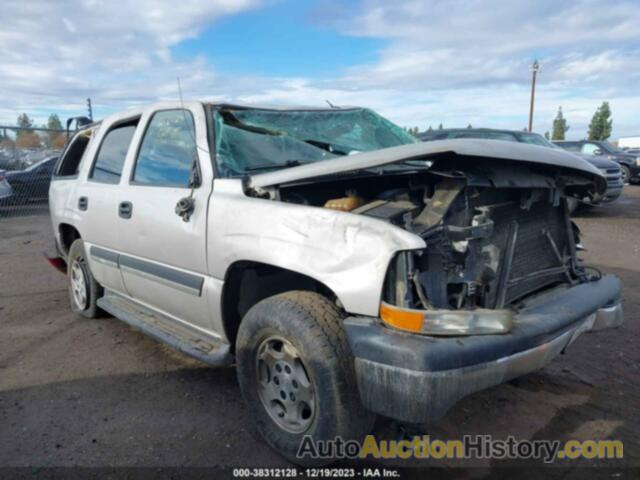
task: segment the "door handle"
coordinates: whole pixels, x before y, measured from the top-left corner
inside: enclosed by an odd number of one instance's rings
[[[121,218],[127,219],[131,218],[132,214],[132,207],[133,207],[131,202],[121,202],[119,205],[118,211]]]
[[[86,211],[88,208],[88,198],[85,196],[81,196],[83,197],[79,197],[78,202],[78,206],[79,210],[84,211]]]

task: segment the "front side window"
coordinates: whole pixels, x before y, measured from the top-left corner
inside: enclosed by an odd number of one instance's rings
[[[326,110],[284,110],[224,108],[214,111],[217,168],[222,176],[236,176],[251,172],[290,167],[329,159],[361,152],[420,142],[401,128],[370,110],[361,108]]]
[[[601,149],[598,145],[591,143],[585,143],[582,147],[582,153],[590,155],[595,155],[596,150],[597,151]]]
[[[98,152],[90,177],[92,180],[104,183],[110,183],[115,184],[119,183],[124,163],[136,128],[137,121],[117,126],[108,131],[103,140]]]
[[[132,180],[134,184],[177,187],[188,187],[196,155],[195,131],[193,117],[189,111],[180,109],[155,112],[150,121],[141,144]]]

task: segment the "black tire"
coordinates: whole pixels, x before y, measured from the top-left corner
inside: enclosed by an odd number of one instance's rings
[[[622,176],[623,184],[627,184],[630,183],[631,176],[629,167],[628,167],[624,165],[620,165],[622,173]]]
[[[322,295],[305,291],[293,291],[266,298],[251,308],[241,323],[236,344],[237,374],[242,394],[253,416],[257,429],[271,447],[292,462],[306,466],[330,464],[332,459],[297,458],[297,454],[304,437],[308,435],[314,440],[334,440],[338,435],[344,440],[361,440],[372,428],[376,416],[365,410],[361,403],[356,382],[353,358],[342,323],[343,316],[335,304]],[[273,411],[266,406],[261,397],[264,385],[264,364],[259,364],[258,355],[260,347],[273,338],[282,338],[297,350],[313,392],[314,408],[307,427],[300,431],[291,431],[276,422]],[[276,390],[284,387],[286,379],[277,382],[276,378],[284,378],[284,370],[280,377],[274,370],[270,382],[276,382]]]
[[[75,313],[87,318],[98,318],[104,316],[105,312],[98,307],[96,302],[104,293],[103,287],[98,284],[91,273],[87,260],[83,241],[77,238],[72,244],[69,250],[67,261],[67,273],[69,296],[72,311]],[[81,304],[74,293],[74,279],[76,278],[79,270],[82,274],[82,278],[80,282],[84,284],[86,296],[86,301]],[[74,265],[78,266],[74,272]]]

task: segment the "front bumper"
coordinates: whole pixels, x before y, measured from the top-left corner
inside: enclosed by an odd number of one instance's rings
[[[617,277],[608,274],[600,280],[549,292],[532,299],[515,316],[514,327],[509,334],[443,338],[430,337],[402,332],[385,327],[379,320],[365,317],[351,317],[345,320],[345,326],[354,357],[358,386],[364,406],[373,412],[410,423],[422,423],[440,418],[457,402],[465,396],[542,368],[563,351],[583,332],[620,326],[623,319],[620,298],[621,285]]]
[[[613,186],[608,187],[603,196],[602,201],[604,203],[606,203],[614,201],[620,197],[623,191],[624,185],[620,179],[619,185]]]

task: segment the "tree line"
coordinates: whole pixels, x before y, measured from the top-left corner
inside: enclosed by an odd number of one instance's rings
[[[609,102],[604,101],[597,109],[592,118],[588,128],[588,140],[606,140],[611,136],[613,120]],[[545,132],[545,138],[553,140],[565,140],[565,135],[570,128],[560,106],[556,115],[553,121],[551,133]],[[404,127],[405,131],[416,136],[420,133],[419,127]],[[430,125],[425,131],[432,131],[434,130]],[[443,129],[443,124],[439,123],[438,129]],[[470,123],[466,128],[473,128]]]
[[[10,137],[5,130],[0,131],[0,145],[6,148],[11,148],[15,147],[22,148],[40,148],[44,147],[56,149],[62,149],[66,141],[66,132],[62,132],[63,128],[62,123],[58,115],[54,113],[50,114],[46,124],[39,127],[35,126],[33,121],[27,113],[23,113],[18,116],[16,126],[21,128],[21,130],[16,130],[15,140]],[[61,130],[59,131],[47,131],[40,134],[36,133],[37,128],[45,128],[51,130]]]

